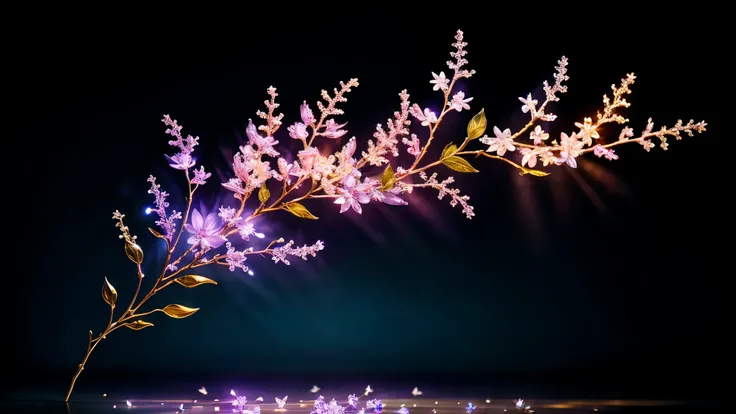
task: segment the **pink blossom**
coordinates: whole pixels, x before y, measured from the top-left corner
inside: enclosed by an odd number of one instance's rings
[[[600,145],[596,145],[593,149],[594,150],[594,154],[599,157],[604,157],[608,160],[617,160],[619,157],[615,153],[613,149],[611,149],[605,148]]]
[[[498,127],[494,126],[493,132],[494,130],[495,137],[484,137],[480,138],[480,142],[489,145],[489,148],[485,151],[491,153],[495,152],[498,156],[503,156],[507,151],[511,152],[515,151],[514,143],[510,129],[506,128],[503,132]]]
[[[521,165],[524,166],[526,165],[530,168],[534,168],[537,163],[537,151],[534,149],[526,148],[521,149],[522,156],[523,154]]]
[[[298,139],[303,140],[309,137],[309,133],[305,124],[300,122],[297,122],[287,128],[290,137],[294,139]]]
[[[455,94],[450,102],[448,102],[448,106],[453,109],[459,112],[463,110],[463,109],[467,110],[471,109],[468,103],[474,99],[471,97],[466,99],[464,92],[460,91]]]
[[[419,121],[420,121],[422,126],[429,126],[429,125],[437,122],[437,117],[435,113],[430,109],[426,108],[422,111],[420,107],[416,104],[413,104],[409,111],[411,115],[415,117]]]
[[[251,144],[256,146],[259,152],[268,156],[277,157],[279,154],[273,147],[279,143],[273,137],[269,136],[263,137],[258,134],[257,129],[250,119],[248,125],[246,128],[246,134],[249,139]]]
[[[211,177],[212,173],[205,172],[203,165],[202,167],[201,165],[199,169],[194,169],[193,172],[193,178],[191,179],[191,183],[197,185],[202,185],[206,184],[206,180]]]
[[[406,137],[402,139],[402,143],[408,146],[407,151],[411,156],[412,154],[416,159],[421,153],[421,144],[417,135],[415,134],[411,134],[411,139],[406,138]]]
[[[576,168],[577,166],[576,157],[580,155],[583,147],[584,143],[578,140],[577,134],[574,132],[569,136],[565,133],[561,133],[561,141],[560,145],[561,149],[560,154],[560,163],[565,163],[572,168]]]
[[[278,181],[286,180],[287,185],[291,183],[291,179],[290,176],[300,176],[300,171],[299,166],[297,162],[289,163],[283,158],[278,158],[277,165],[279,170],[279,174],[274,174],[274,178]]]
[[[189,153],[178,153],[172,156],[164,155],[167,160],[172,168],[180,170],[186,170],[194,166],[195,162],[192,157]]]
[[[444,92],[448,91],[449,85],[449,81],[445,76],[444,72],[440,72],[438,75],[432,72],[433,80],[430,81],[430,84],[434,84],[433,89],[435,91],[440,90]]]
[[[224,188],[235,193],[237,199],[237,195],[245,195],[246,193],[243,183],[239,178],[231,178],[226,182],[221,184]]]
[[[270,167],[270,162],[266,161],[262,161],[259,159],[253,159],[248,162],[248,167],[250,171],[250,179],[249,184],[254,188],[260,188],[263,184],[267,180],[272,177],[273,173]]]
[[[523,113],[531,112],[531,115],[534,116],[536,115],[536,106],[539,102],[533,98],[531,94],[528,94],[527,98],[518,97],[520,98],[518,98],[523,104],[521,109]]]
[[[352,159],[353,155],[354,155],[357,148],[357,143],[355,137],[353,137],[344,145],[341,151],[341,154],[342,158],[347,159]]]
[[[191,216],[191,223],[185,224],[185,229],[192,234],[187,241],[188,244],[197,245],[201,246],[202,250],[208,250],[212,248],[217,248],[223,245],[228,240],[218,232],[221,228],[218,222],[217,213],[210,213],[204,218],[198,209],[193,209]]]
[[[305,149],[300,151],[299,151],[297,155],[300,161],[302,168],[305,172],[311,172],[316,162],[316,160],[319,155],[319,151],[314,147],[309,147]]]
[[[530,133],[530,139],[532,139],[534,143],[534,145],[540,145],[543,141],[548,139],[549,138],[549,134],[544,131],[541,127],[542,126],[537,125],[534,130]]]
[[[341,137],[347,133],[347,130],[341,130],[347,123],[342,124],[338,124],[332,119],[328,119],[325,124],[325,131],[319,134],[327,138],[333,139],[337,139]]]
[[[304,101],[300,108],[300,112],[301,118],[303,123],[309,125],[313,124],[315,120],[313,113],[306,102],[307,101]]]
[[[352,174],[343,180],[343,186],[337,190],[340,195],[333,203],[341,205],[340,213],[343,213],[351,208],[356,212],[360,214],[362,213],[362,208],[360,204],[366,204],[370,202],[370,198],[363,188],[361,188]]]

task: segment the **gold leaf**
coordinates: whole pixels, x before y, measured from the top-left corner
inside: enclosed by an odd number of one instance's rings
[[[485,116],[484,109],[483,109],[472,118],[467,127],[467,132],[469,140],[475,139],[481,137],[484,133],[486,129],[487,125],[487,121]]]
[[[453,143],[450,143],[446,145],[446,146],[443,150],[440,158],[443,159],[448,157],[452,155],[457,151],[458,147]]]
[[[540,170],[529,169],[522,167],[521,166],[522,171],[520,173],[521,176],[528,174],[539,177],[543,177],[551,174]]]
[[[125,244],[125,252],[129,259],[135,263],[140,264],[142,263],[144,256],[142,249],[136,244],[127,242]]]
[[[186,275],[178,278],[174,281],[179,284],[188,288],[192,288],[204,284],[209,284],[218,285],[215,281],[206,277],[197,275]]]
[[[381,184],[380,191],[386,191],[390,190],[394,187],[395,181],[395,177],[394,172],[390,163],[386,167],[384,171],[381,176]]]
[[[258,193],[258,198],[261,203],[265,203],[270,197],[270,192],[265,183],[263,183]]]
[[[152,323],[141,320],[136,320],[138,321],[127,323],[124,325],[130,329],[135,330],[137,331],[145,328],[154,326],[154,324]]]
[[[114,308],[118,296],[117,292],[113,286],[109,282],[105,276],[102,293],[103,298],[107,304]]]
[[[479,172],[466,160],[460,157],[456,156],[451,156],[441,161],[442,163],[451,169],[455,171],[466,173],[475,173]]]
[[[171,304],[163,308],[163,312],[167,315],[173,318],[179,319],[184,318],[190,316],[199,310],[199,308],[191,308],[181,305],[175,304]]]
[[[155,230],[149,227],[148,229],[155,237],[165,239],[165,235],[164,237],[162,234]]]
[[[301,218],[317,220],[319,218],[315,216],[301,204],[296,202],[292,202],[284,205],[285,209],[294,215]]]

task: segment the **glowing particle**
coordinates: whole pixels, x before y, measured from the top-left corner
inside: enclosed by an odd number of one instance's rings
[[[130,406],[131,408],[132,404],[130,401],[126,400],[126,404],[129,408]]]
[[[145,210],[145,214],[148,215],[152,212],[152,209],[150,207],[146,207]]]
[[[413,404],[413,407],[416,407],[416,404]]]
[[[105,393],[104,392],[103,397],[107,397],[107,394]]]
[[[231,388],[230,395],[235,396],[237,396],[234,390],[232,389]]]
[[[320,389],[317,385],[313,385],[313,386],[310,390],[311,393],[316,393],[320,391]],[[250,271],[249,272],[250,274]]]
[[[487,404],[491,403],[491,400],[490,399],[486,399],[485,401]]]
[[[250,276],[254,276],[254,272],[253,271],[249,269],[248,272],[248,273]],[[311,391],[314,392],[318,392],[316,391]]]
[[[435,403],[436,406],[438,403],[438,401],[433,402]]]
[[[414,388],[411,392],[412,395],[416,397],[417,396],[419,396],[423,394],[424,393],[417,388],[419,387],[414,387]]]
[[[220,407],[219,406],[215,406],[214,409],[215,412],[219,412],[220,411]]]
[[[275,401],[278,407],[278,409],[283,409],[285,405],[288,398],[288,395],[281,399],[275,396]]]
[[[197,391],[203,395],[207,395],[208,393],[207,389],[203,386]]]
[[[263,400],[263,397],[259,397],[261,396],[257,397],[255,401],[260,402],[264,401]]]
[[[265,234],[264,233],[256,232],[253,234],[257,237],[262,239],[265,238]]]

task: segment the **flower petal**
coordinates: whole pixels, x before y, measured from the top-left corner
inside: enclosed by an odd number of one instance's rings
[[[197,209],[193,209],[192,212],[191,225],[195,231],[195,232],[200,230],[203,229],[204,220],[201,214]]]

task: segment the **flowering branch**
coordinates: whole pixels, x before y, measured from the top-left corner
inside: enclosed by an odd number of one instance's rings
[[[285,114],[278,113],[277,90],[273,86],[267,89],[266,111],[257,111],[260,126],[249,120],[246,129],[247,141],[233,157],[231,178],[220,185],[233,196],[234,202],[221,205],[214,211],[192,208],[195,192],[212,177],[201,165],[198,169],[192,154],[200,138],[182,135],[179,123],[167,115],[162,119],[176,153],[165,157],[171,167],[184,173],[187,184],[186,207],[181,211],[169,209],[168,195],[151,175],[148,180],[154,200],[155,223],[161,231],[148,228],[154,236],[163,240],[167,247],[164,266],[148,292],[138,301],[144,276],[141,269],[144,253],[124,222],[124,215],[117,211],[113,214],[128,258],[136,264],[138,285],[126,310],[115,320],[118,293],[106,277],[101,292],[110,309],[109,323],[96,337],[90,330],[87,351],[66,395],[67,402],[91,353],[108,334],[122,327],[138,331],[155,325],[143,318],[160,312],[177,319],[185,318],[199,311],[176,303],[141,313],[140,308],[157,293],[175,283],[188,288],[217,283],[212,279],[187,272],[208,265],[226,266],[231,271],[238,269],[253,275],[246,263],[249,255],[270,256],[274,263],[290,264],[291,257],[306,259],[325,248],[323,241],[297,246],[294,241],[279,237],[263,246],[259,240],[267,237],[257,230],[259,218],[269,212],[286,212],[304,219],[319,219],[303,203],[316,199],[331,199],[341,213],[362,213],[363,206],[375,202],[391,205],[406,205],[405,195],[417,189],[431,188],[437,191],[439,200],[449,196],[451,206],[459,206],[468,219],[476,215],[468,197],[452,186],[455,181],[452,175],[439,180],[439,172],[430,170],[443,166],[460,173],[478,173],[464,155],[502,160],[520,170],[522,175],[546,176],[547,172],[533,169],[540,160],[543,166],[565,164],[575,169],[577,156],[590,152],[608,159],[618,158],[612,147],[628,142],[638,142],[648,151],[652,148],[651,138],[659,138],[663,149],[667,148],[667,137],[681,138],[681,133],[705,132],[705,123],[683,122],[655,131],[651,119],[639,137],[635,138],[632,128],[624,127],[617,141],[604,144],[599,130],[606,124],[629,122],[617,112],[630,106],[625,98],[636,77],[629,75],[613,88],[613,97],[603,96],[603,112],[574,125],[580,130],[547,144],[549,134],[538,124],[555,121],[556,116],[548,111],[547,104],[559,101],[559,95],[567,92],[567,59],[563,57],[558,63],[553,84],[544,83],[545,99],[540,106],[531,94],[521,99],[523,113],[529,113],[530,119],[517,133],[493,127],[495,137],[486,136],[487,119],[482,109],[468,123],[466,138],[459,145],[448,143],[437,160],[425,162],[428,152],[444,119],[452,113],[467,111],[473,98],[455,90],[457,80],[473,76],[476,71],[467,69],[466,46],[462,31],[457,31],[448,63],[449,75],[432,73],[432,88],[442,94],[443,104],[439,114],[410,102],[407,90],[401,91],[399,108],[385,124],[378,124],[372,138],[357,158],[357,139],[353,136],[337,151],[331,152],[316,145],[323,140],[339,140],[347,135],[346,122],[337,121],[345,113],[339,107],[359,84],[356,78],[342,83],[331,94],[323,89],[317,118],[306,101],[300,106],[299,120],[287,127],[289,137],[302,143],[295,155],[281,155],[287,149],[275,138]],[[486,150],[466,149],[476,139],[489,146]],[[185,230],[187,248],[176,257],[175,253]],[[509,158],[520,147],[521,160],[517,162]],[[402,163],[401,148],[413,159]],[[518,142],[528,130],[530,142]],[[421,125],[412,132],[412,120]],[[252,212],[246,213],[246,205],[252,206]],[[238,244],[248,245],[239,250]]]

